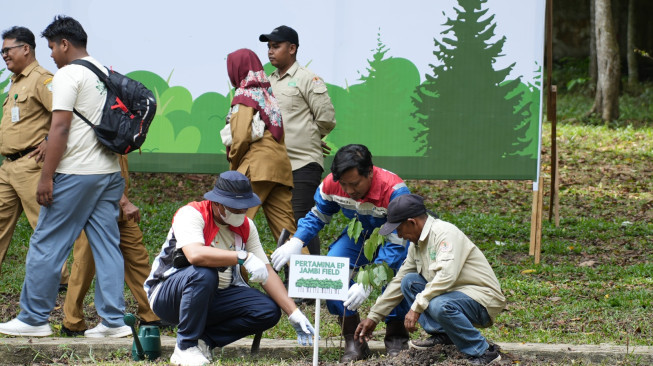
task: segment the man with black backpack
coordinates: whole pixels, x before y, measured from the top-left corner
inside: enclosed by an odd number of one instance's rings
[[[121,337],[131,332],[123,322],[124,308],[123,288],[124,280],[123,258],[119,249],[118,206],[124,187],[117,156],[100,143],[93,129],[72,111],[78,111],[96,125],[100,123],[107,97],[105,84],[87,67],[70,63],[78,59],[86,60],[105,70],[99,62],[88,55],[86,49],[87,35],[80,23],[70,17],[58,16],[42,33],[52,51],[51,55],[59,69],[53,78],[53,110],[46,157],[37,190],[37,201],[42,206],[37,226],[31,239],[26,264],[26,272],[20,299],[21,312],[14,320],[0,324],[0,333],[23,336],[49,336],[52,332],[47,319],[55,304],[61,267],[69,255],[73,242],[84,228],[92,249],[97,271],[95,302],[98,313],[103,320],[98,326],[86,332],[87,336]]]

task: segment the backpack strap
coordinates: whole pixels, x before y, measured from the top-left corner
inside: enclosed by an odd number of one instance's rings
[[[103,72],[95,65],[89,61],[81,59],[77,59],[70,62],[70,64],[75,64],[79,65],[84,66],[90,70],[105,84],[107,88],[111,89],[114,94],[118,94],[109,81],[108,75]],[[107,67],[107,71],[110,72],[110,71]]]
[[[114,94],[117,94],[110,83],[109,84],[108,76],[102,72],[99,68],[92,63],[86,60],[81,59],[77,59],[70,62],[70,64],[75,64],[83,66],[90,70],[104,83],[107,88],[111,89]],[[88,119],[81,114],[77,109],[73,109],[74,114],[76,115],[89,125],[93,129],[95,129],[95,125]]]

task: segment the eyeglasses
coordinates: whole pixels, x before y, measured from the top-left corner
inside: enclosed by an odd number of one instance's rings
[[[10,49],[21,47],[22,47],[26,44],[21,44],[23,45],[18,45],[4,48],[0,50],[0,53],[3,55],[7,55]]]

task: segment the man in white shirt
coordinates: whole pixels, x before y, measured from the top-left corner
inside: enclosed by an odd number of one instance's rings
[[[289,297],[281,280],[269,263],[262,246],[254,222],[245,215],[247,209],[261,204],[259,197],[253,193],[249,179],[239,171],[228,171],[220,174],[213,189],[204,195],[205,201],[192,202],[178,210],[173,219],[171,228],[159,255],[154,260],[151,273],[144,285],[152,309],[162,320],[178,325],[176,346],[170,362],[176,365],[203,365],[212,361],[212,348],[224,346],[246,336],[264,331],[275,325],[280,317],[279,307],[289,316],[289,321],[297,333],[299,343],[303,345],[312,344],[313,328],[310,322]],[[248,286],[241,275],[241,267],[248,273],[250,282],[259,282],[268,296]]]
[[[71,250],[74,241],[84,229],[92,248],[97,274],[95,305],[102,322],[84,334],[90,337],[122,337],[131,333],[130,328],[123,323],[124,305],[123,291],[124,277],[123,258],[119,248],[118,205],[123,192],[124,184],[117,156],[98,142],[92,128],[72,112],[74,108],[95,124],[99,124],[106,99],[106,87],[93,72],[80,65],[68,65],[72,60],[85,59],[104,69],[98,61],[89,56],[86,50],[87,35],[80,23],[70,17],[58,16],[42,33],[52,51],[51,55],[59,69],[53,79],[53,110],[47,152],[36,194],[37,201],[41,206],[38,223],[32,236],[26,262],[26,272],[20,299],[21,312],[14,320],[0,324],[0,333],[23,336],[49,336],[52,332],[48,320],[49,315],[55,305],[61,269]]]

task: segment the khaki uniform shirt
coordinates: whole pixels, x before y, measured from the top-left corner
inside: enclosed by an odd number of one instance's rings
[[[252,121],[255,110],[250,107],[238,104],[237,111],[232,112],[230,122],[232,137],[232,143],[229,153],[230,169],[238,171],[245,175],[252,181],[270,181],[293,187],[291,165],[283,141],[277,142],[267,128],[262,138],[254,142],[251,142]]]
[[[23,70],[20,74],[12,75],[11,82],[7,97],[3,104],[3,113],[0,125],[0,155],[10,155],[32,147],[36,147],[43,141],[49,130],[51,122],[52,98],[51,85],[53,74],[39,65],[36,60]],[[12,109],[16,105],[19,110],[19,120],[12,123]]]
[[[425,311],[432,299],[444,293],[455,291],[462,292],[485,307],[493,321],[506,304],[506,300],[501,291],[499,283],[489,263],[481,251],[467,238],[465,234],[452,224],[429,216],[425,224],[417,244],[411,242],[406,260],[372,308],[368,317],[378,324],[404,298],[401,289],[401,280],[408,273],[419,273],[426,279],[427,284],[424,290],[416,296],[415,302],[411,306],[411,310],[421,314]]]
[[[286,149],[292,165],[292,170],[296,170],[314,161],[323,167],[323,158],[321,144],[321,139],[329,133],[335,126],[335,111],[323,80],[307,69],[299,66],[296,61],[283,76],[279,76],[279,69],[274,72],[269,77],[274,95],[277,99],[281,109],[285,135]]]

